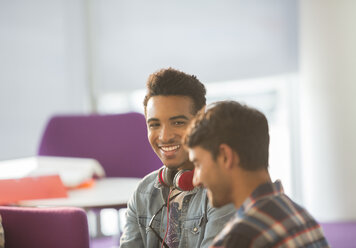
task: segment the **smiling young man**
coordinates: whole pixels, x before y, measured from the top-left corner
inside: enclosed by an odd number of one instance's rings
[[[225,224],[233,215],[236,210],[232,204],[219,209],[212,208],[208,201],[206,190],[200,187],[193,187],[192,180],[194,165],[189,160],[188,152],[183,145],[182,140],[191,121],[198,111],[204,107],[206,102],[206,91],[204,86],[195,76],[170,68],[161,70],[149,76],[147,83],[147,93],[144,100],[145,115],[147,124],[149,143],[164,165],[161,169],[146,176],[140,183],[129,203],[126,215],[127,221],[120,242],[121,247],[155,247],[185,248],[202,247],[208,247]]]
[[[268,160],[269,136],[267,119],[261,112],[233,101],[226,101],[211,105],[205,112],[201,112],[188,131],[185,142],[189,148],[189,156],[195,167],[194,177],[193,181],[195,185],[202,185],[208,189],[209,200],[214,207],[220,207],[232,202],[238,210],[234,219],[232,219],[215,239],[212,247],[240,248],[255,247],[329,247],[322,233],[320,226],[310,214],[303,208],[295,203],[283,193],[283,188],[280,180],[272,183],[268,171]]]

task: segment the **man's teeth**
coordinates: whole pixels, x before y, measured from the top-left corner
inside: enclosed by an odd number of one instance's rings
[[[168,151],[166,152],[171,151],[178,149],[180,146],[181,145],[175,145],[177,146],[165,146],[163,147],[162,145],[161,149],[164,151]]]

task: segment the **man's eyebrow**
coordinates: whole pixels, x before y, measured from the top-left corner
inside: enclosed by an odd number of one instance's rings
[[[174,116],[169,118],[169,120],[183,119],[188,120],[190,119],[186,116],[184,115],[177,115],[179,116]]]
[[[169,118],[169,120],[183,119],[188,120],[190,119],[186,116],[184,115],[177,115],[179,116],[174,116]],[[159,121],[159,119],[157,118],[151,117],[153,118],[149,118],[147,121],[147,123],[155,121]]]
[[[147,121],[147,123],[154,121],[159,121],[159,119],[157,118],[149,118]]]

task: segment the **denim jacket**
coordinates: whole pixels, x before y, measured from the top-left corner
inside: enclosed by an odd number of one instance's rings
[[[126,215],[127,219],[120,242],[120,248],[136,248],[140,247],[155,248],[161,247],[158,239],[148,226],[152,217],[165,203],[168,196],[169,188],[159,184],[158,179],[158,171],[155,171],[143,178],[133,195],[128,203]],[[208,202],[206,190],[200,187],[197,187],[190,191],[183,197],[182,215],[184,219],[180,224],[180,237],[179,248],[208,247],[212,242],[215,236],[221,231],[223,227],[230,219],[235,214],[236,210],[232,204],[217,209],[212,207]],[[160,213],[156,216],[153,223],[153,227],[160,235],[162,239],[165,234],[165,230],[167,223],[167,209],[165,206]]]

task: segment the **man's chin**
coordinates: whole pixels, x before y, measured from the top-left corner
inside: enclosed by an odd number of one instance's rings
[[[162,158],[161,159],[162,163],[168,168],[173,169],[177,169],[182,166],[182,163],[183,165],[185,161],[178,160],[177,158],[173,158],[171,159],[164,157]]]
[[[179,168],[183,165],[179,164],[178,165],[176,164],[171,164],[167,163],[169,164],[163,164],[168,168],[174,170],[180,169]]]
[[[211,205],[215,208],[219,208],[224,206],[227,204],[223,204],[216,202],[212,202]]]
[[[217,208],[221,207],[227,204],[228,203],[218,201],[216,200],[218,199],[214,198],[210,190],[208,190],[207,193],[208,198],[210,203],[212,207]]]
[[[220,202],[218,202],[213,199],[209,198],[209,201],[212,207],[217,208],[219,208],[225,205],[227,204],[223,204]]]

